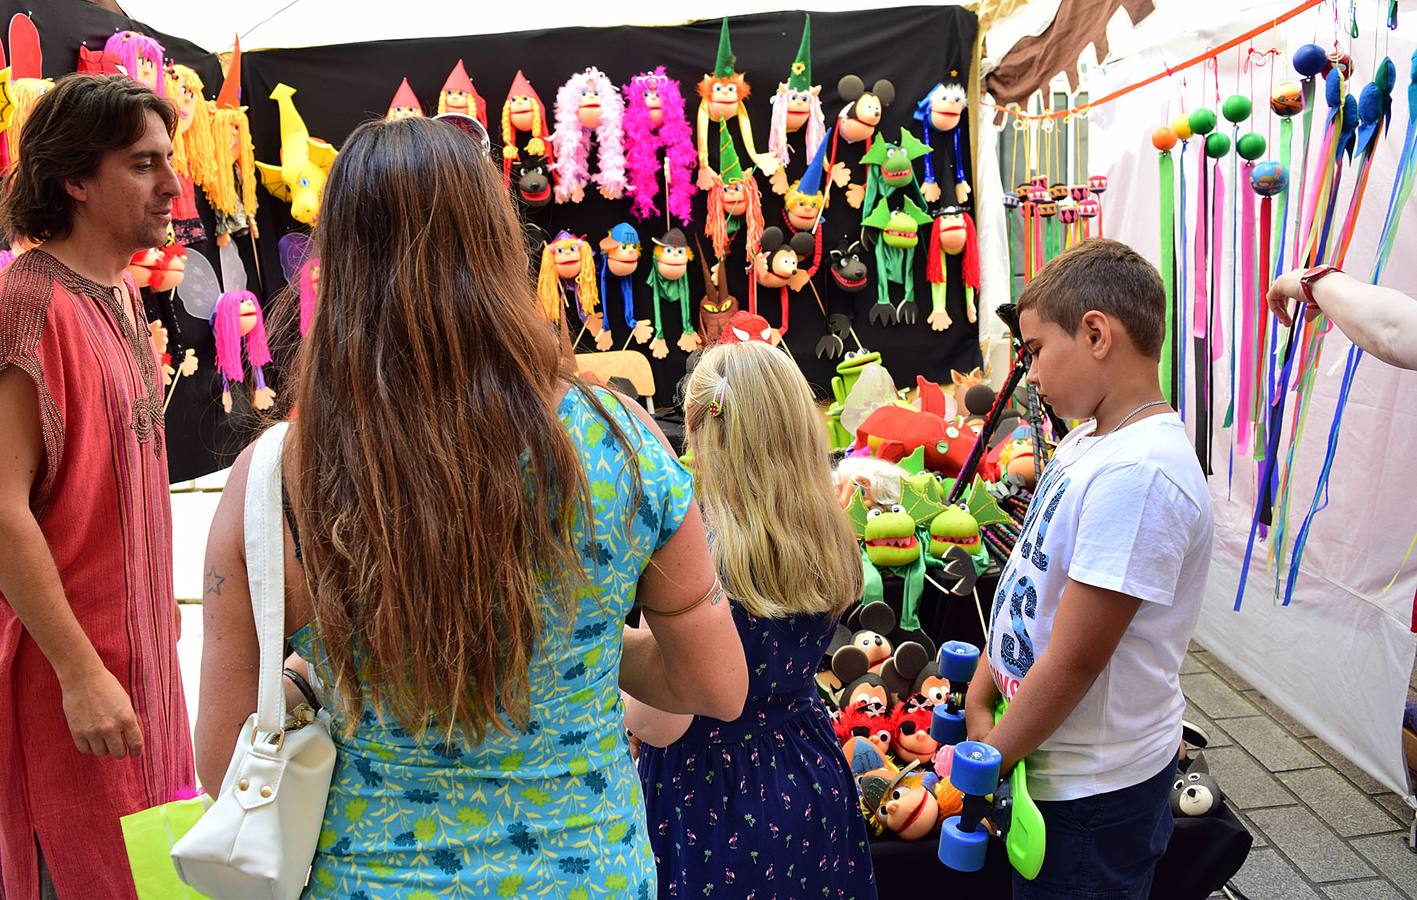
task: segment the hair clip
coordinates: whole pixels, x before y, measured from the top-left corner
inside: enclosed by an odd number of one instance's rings
[[[709,416],[718,417],[722,415],[723,411],[723,405],[726,398],[727,381],[724,377],[718,384],[711,400],[707,407],[707,412]]]

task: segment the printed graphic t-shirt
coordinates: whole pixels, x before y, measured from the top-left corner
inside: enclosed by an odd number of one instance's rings
[[[994,681],[1009,699],[1047,648],[1057,610],[1069,580],[1120,592],[1143,601],[1108,664],[1064,723],[1028,759],[1029,788],[1037,800],[1070,800],[1130,787],[1159,773],[1177,751],[1185,705],[1178,673],[1199,615],[1210,558],[1213,520],[1207,484],[1178,415],[1171,413],[1149,417],[1102,437],[1092,436],[1093,422],[1071,432],[1060,444],[1035,493],[1017,543],[1000,580],[993,602],[988,657]]]

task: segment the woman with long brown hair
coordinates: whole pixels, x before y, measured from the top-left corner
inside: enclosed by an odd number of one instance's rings
[[[292,375],[299,418],[290,426],[282,464],[289,495],[286,571],[305,575],[286,581],[286,634],[323,689],[339,753],[308,896],[407,896],[415,889],[464,896],[648,896],[656,889],[640,791],[627,750],[617,686],[661,709],[735,718],[745,698],[747,675],[742,650],[707,551],[691,483],[650,420],[632,403],[577,381],[535,302],[521,227],[486,147],[443,123],[418,118],[362,125],[350,136],[331,171],[314,240],[322,265],[316,313]],[[219,786],[240,727],[256,705],[258,648],[243,554],[242,509],[250,449],[234,465],[208,543],[202,688],[196,737],[199,776],[210,790]],[[623,619],[637,596],[651,627],[622,634]]]

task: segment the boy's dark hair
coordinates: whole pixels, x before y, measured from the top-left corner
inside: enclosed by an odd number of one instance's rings
[[[1137,350],[1150,357],[1159,359],[1164,338],[1166,306],[1164,289],[1156,268],[1128,246],[1117,241],[1099,238],[1085,241],[1047,264],[1023,291],[1017,302],[1018,312],[1031,309],[1044,320],[1053,322],[1070,334],[1075,333],[1085,313],[1095,310],[1116,318],[1123,325]]]
[[[122,75],[69,74],[38,100],[18,139],[17,164],[5,178],[0,218],[8,231],[38,241],[67,235],[72,227],[74,201],[65,189],[65,182],[95,175],[105,153],[134,144],[146,132],[146,112],[158,113],[171,137],[177,123],[177,113],[170,103],[136,81]]]

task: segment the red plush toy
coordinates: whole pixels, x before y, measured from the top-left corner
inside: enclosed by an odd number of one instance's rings
[[[740,310],[728,321],[728,326],[723,329],[719,342],[723,344],[733,344],[754,341],[773,344],[772,328],[764,317],[747,311]]]
[[[932,715],[932,705],[925,696],[917,694],[897,706],[891,716],[893,733],[892,750],[898,759],[906,763],[914,761],[928,762],[939,748],[939,744],[930,736],[930,726]]]
[[[945,396],[939,385],[917,375],[920,409],[912,409],[890,404],[875,409],[857,429],[856,448],[867,447],[875,457],[897,463],[923,446],[926,468],[946,477],[958,476],[978,436],[973,429],[959,421],[945,422]]]
[[[888,753],[895,738],[893,718],[878,711],[866,702],[860,702],[844,711],[832,722],[837,738],[848,754],[848,759],[853,758],[849,746],[857,737],[866,740],[883,756]]]

